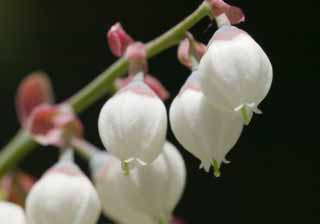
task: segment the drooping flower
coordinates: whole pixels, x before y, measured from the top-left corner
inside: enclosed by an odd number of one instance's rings
[[[219,169],[221,164],[225,159],[226,154],[230,151],[240,137],[242,130],[242,122],[240,118],[232,113],[219,110],[212,106],[202,92],[200,88],[197,71],[194,71],[188,79],[180,91],[179,95],[174,100],[170,108],[170,121],[171,127],[175,136],[178,140],[185,148],[188,151],[200,160],[201,160],[201,167],[205,169],[208,172],[212,164],[215,176],[220,176]]]
[[[167,118],[166,109],[163,103],[151,89],[143,82],[141,73],[128,85],[119,91],[110,99],[104,105],[100,113],[98,123],[99,134],[104,145],[107,150],[123,162],[125,172],[128,172],[130,163],[132,167],[138,164],[145,165],[154,161],[161,152],[165,139],[167,127]]]
[[[150,224],[167,223],[170,219],[173,211],[181,197],[184,189],[186,178],[186,168],[182,157],[178,151],[171,143],[167,142],[164,146],[163,151],[157,159],[148,166],[132,170],[129,176],[122,175],[121,164],[119,160],[112,156],[107,154],[97,155],[91,162],[95,184],[103,205],[103,211],[106,215],[114,220],[123,224],[139,224],[146,223]]]
[[[6,224],[26,224],[26,221],[25,214],[22,208],[19,206],[15,204],[8,202],[4,201],[0,201],[0,219],[1,223]]]
[[[225,111],[235,111],[239,113],[243,119],[245,124],[249,123],[253,112],[260,113],[257,107],[266,96],[270,89],[273,75],[272,66],[267,56],[260,46],[245,32],[233,26],[222,26],[215,34],[210,42],[208,50],[200,62],[199,69],[199,74],[201,86],[203,92],[214,106]]]
[[[100,202],[97,194],[93,186],[90,181],[73,162],[67,161],[60,161],[46,172],[42,178],[35,184],[27,198],[26,203],[26,213],[28,222],[34,224],[71,224],[95,224],[100,214]]]

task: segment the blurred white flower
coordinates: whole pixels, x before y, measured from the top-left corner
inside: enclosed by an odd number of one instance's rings
[[[4,201],[0,201],[0,223],[3,224],[26,224],[25,214],[22,208],[19,206],[15,204],[8,202]]]
[[[249,123],[253,112],[262,113],[257,107],[266,96],[270,89],[273,76],[272,66],[267,56],[260,46],[244,31],[232,26],[224,25],[215,33],[209,44],[208,50],[200,62],[199,71],[201,86],[202,90],[214,107],[228,111],[237,111],[241,116],[245,124]]]
[[[101,155],[97,155],[91,164],[96,187],[101,199],[103,207],[103,212],[109,217],[122,224],[151,224],[168,223],[171,217],[173,211],[181,197],[185,186],[186,176],[186,170],[183,158],[175,147],[171,143],[167,142],[163,147],[163,151],[157,159],[149,165],[144,167],[133,169],[128,176],[122,175],[121,164],[119,160],[112,156],[107,154]]]
[[[26,211],[28,223],[33,224],[95,224],[99,216],[101,208],[98,196],[91,182],[73,162],[66,161],[59,162],[45,173],[43,177],[34,185],[29,194],[26,201]]]
[[[102,141],[106,149],[113,155],[123,162],[123,168],[127,173],[130,165],[130,169],[137,165],[146,165],[154,161],[161,152],[165,139],[167,127],[167,119],[166,108],[161,100],[143,81],[142,75],[140,73],[131,83],[122,89],[114,96],[105,103],[100,113],[98,124],[99,132]]]
[[[185,148],[188,151],[200,160],[201,160],[201,167],[205,169],[208,173],[212,164],[214,170],[215,176],[220,176],[219,169],[221,164],[225,159],[226,154],[231,150],[241,135],[243,125],[241,119],[233,113],[222,111],[212,106],[208,101],[200,89],[200,86],[198,78],[198,72],[194,71],[182,88],[179,94],[174,100],[170,108],[170,121],[171,127],[175,136],[178,140]]]

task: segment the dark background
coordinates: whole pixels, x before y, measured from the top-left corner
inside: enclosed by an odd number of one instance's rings
[[[261,106],[264,116],[255,116],[250,126],[245,129],[239,142],[228,158],[232,163],[222,168],[222,177],[217,179],[197,169],[199,162],[180,147],[188,165],[188,184],[183,198],[175,213],[192,223],[256,223],[318,223],[319,219],[319,174],[314,167],[319,155],[319,126],[318,93],[320,80],[319,73],[319,33],[317,1],[259,1],[239,0],[229,2],[242,7],[248,19],[241,27],[250,33],[269,55],[274,67],[274,82],[270,93]],[[107,47],[105,37],[106,30],[117,21],[121,21],[132,36],[143,41],[148,41],[174,25],[191,12],[200,4],[200,0],[168,0],[154,1],[146,0],[124,1],[109,1],[72,0],[66,1],[36,0],[0,0],[0,104],[1,112],[0,145],[5,145],[19,127],[15,114],[14,105],[15,89],[21,79],[31,71],[41,69],[49,74],[55,87],[57,101],[60,101],[73,94],[96,76],[115,60]],[[176,48],[167,51],[150,61],[151,72],[161,80],[174,97],[190,72],[176,61]],[[35,151],[23,161],[22,168],[37,176],[54,163],[58,153],[53,149]],[[86,138],[101,147],[96,125],[98,113],[106,97],[80,115],[86,127]],[[196,37],[206,42],[216,29],[215,24],[209,28],[210,21],[205,19],[192,29]],[[170,133],[170,139],[176,142]],[[80,161],[85,169],[86,164]]]

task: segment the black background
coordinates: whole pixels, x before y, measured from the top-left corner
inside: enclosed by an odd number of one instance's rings
[[[316,223],[319,219],[319,173],[315,168],[315,163],[320,155],[318,95],[320,78],[319,61],[319,6],[313,0],[297,1],[259,1],[239,0],[230,2],[243,8],[248,20],[239,26],[252,35],[268,54],[274,66],[274,82],[270,93],[261,106],[263,116],[255,116],[250,126],[245,129],[239,142],[228,158],[232,163],[222,168],[222,177],[218,179],[198,170],[198,161],[180,147],[188,165],[188,184],[183,198],[176,211],[177,215],[183,217],[191,223],[269,223]],[[76,0],[62,1],[40,0],[0,0],[0,104],[1,112],[0,145],[5,145],[19,127],[15,114],[14,105],[15,88],[24,76],[34,70],[42,69],[49,74],[55,87],[56,99],[62,101],[85,85],[115,60],[107,47],[105,37],[106,30],[117,21],[121,21],[130,34],[138,40],[149,41],[174,25],[191,12],[200,4],[200,0],[173,0],[150,1],[145,0],[125,1],[102,1]],[[172,48],[150,61],[151,72],[160,79],[171,92],[172,96],[176,94],[190,72],[176,61],[176,49]],[[43,149],[35,152],[24,160],[21,167],[37,176],[54,163],[58,153],[53,149]],[[80,115],[86,127],[86,138],[101,147],[97,132],[97,116],[106,97]],[[216,29],[215,25],[209,27],[209,19],[204,19],[191,30],[198,39],[206,42]],[[85,170],[86,162],[79,160]],[[170,133],[170,140],[176,142]]]

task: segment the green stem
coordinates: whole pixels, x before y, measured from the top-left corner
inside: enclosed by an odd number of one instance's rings
[[[4,147],[1,152],[0,157],[0,178],[11,168],[15,166],[20,160],[30,153],[35,149],[37,145],[24,130],[20,130],[16,135],[11,141],[11,142]]]
[[[69,103],[73,108],[76,113],[80,113],[108,93],[108,92],[113,90],[113,81],[119,76],[127,72],[128,66],[128,62],[125,58],[121,58],[76,94],[69,99],[66,103]],[[174,27],[159,37],[147,44],[147,56],[150,58],[156,55],[178,43],[185,36],[185,32],[189,30],[193,26],[203,18],[211,14],[210,6],[205,0],[194,12]],[[0,178],[12,167],[16,165],[22,158],[33,151],[37,145],[24,131],[19,131],[19,133],[12,139],[10,143],[1,150],[0,157]]]

